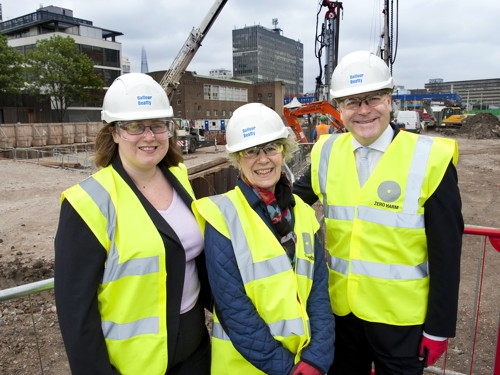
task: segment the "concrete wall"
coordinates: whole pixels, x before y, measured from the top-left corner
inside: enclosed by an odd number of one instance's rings
[[[102,122],[77,122],[73,123],[60,123],[0,124],[0,148],[21,148],[35,146],[40,146],[66,144],[94,142],[98,131],[102,125]]]

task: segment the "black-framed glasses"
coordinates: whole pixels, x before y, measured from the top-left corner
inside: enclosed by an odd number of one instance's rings
[[[145,133],[146,127],[150,129],[154,136],[159,135],[166,137],[171,137],[173,134],[169,121],[165,120],[152,120],[150,125],[146,125],[139,121],[120,121],[116,123],[117,127],[123,130],[130,135],[140,135]]]
[[[252,147],[246,149],[239,152],[240,156],[248,159],[252,159],[257,158],[261,150],[268,156],[275,156],[283,151],[283,145],[278,143],[270,143],[262,145]]]
[[[362,103],[366,103],[369,107],[374,107],[382,103],[384,97],[389,94],[386,92],[382,92],[378,93],[371,94],[363,97],[358,97],[348,98],[342,101],[341,100],[341,105],[346,109],[351,110],[355,110],[360,107]]]

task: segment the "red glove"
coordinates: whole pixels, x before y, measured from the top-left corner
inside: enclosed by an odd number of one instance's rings
[[[448,339],[441,341],[436,341],[429,338],[423,335],[420,343],[419,350],[419,356],[424,362],[425,367],[435,364],[442,355],[447,349],[448,343]]]
[[[300,361],[295,365],[293,366],[289,374],[290,375],[323,375],[324,373],[306,362]]]

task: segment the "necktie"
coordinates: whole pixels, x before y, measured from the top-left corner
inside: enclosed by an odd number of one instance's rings
[[[369,147],[360,147],[362,148],[358,148],[358,159],[359,163],[358,170],[358,174],[360,185],[362,188],[370,174],[368,156],[370,149]]]

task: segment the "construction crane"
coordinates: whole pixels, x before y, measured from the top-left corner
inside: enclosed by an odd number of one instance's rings
[[[319,74],[316,78],[315,100],[331,100],[329,90],[330,82],[333,71],[338,62],[339,26],[340,28],[339,17],[340,13],[343,9],[342,2],[334,1],[320,0],[319,9],[317,14],[316,25],[315,55],[318,60],[319,66]],[[323,7],[327,8],[321,28],[321,31],[318,30],[319,26],[319,17]],[[324,51],[326,51],[326,59],[325,64],[323,67],[322,56]]]
[[[227,0],[216,0],[203,20],[198,28],[193,28],[184,44],[176,57],[173,61],[170,67],[161,80],[160,84],[169,95],[178,87],[180,79],[198,50],[203,40],[223,8],[227,2]]]
[[[193,27],[186,41],[173,61],[171,65],[162,78],[160,83],[172,102],[171,96],[178,86],[181,78],[193,58],[200,47],[203,40],[218,16],[227,2],[227,0],[216,0],[203,20],[198,28]],[[177,129],[178,141],[179,146],[186,152],[193,153],[198,146],[213,144],[213,142],[205,140],[204,133],[204,129],[198,129],[191,126],[191,122],[185,119],[173,118]]]
[[[317,113],[325,115],[329,118],[329,122],[334,126],[336,132],[344,132],[345,130],[339,113],[336,109],[330,102],[330,83],[332,74],[338,62],[339,22],[339,18],[340,14],[343,9],[342,2],[334,1],[320,0],[316,23],[316,32],[315,55],[318,60],[320,73],[316,78],[315,99],[316,101],[302,105],[296,108],[292,108],[284,107],[284,115],[289,126],[295,134],[298,141],[302,143],[309,143],[298,120],[298,116]],[[319,26],[320,14],[325,7],[327,10],[320,28]],[[325,65],[323,65],[322,57],[324,52],[326,53]]]

